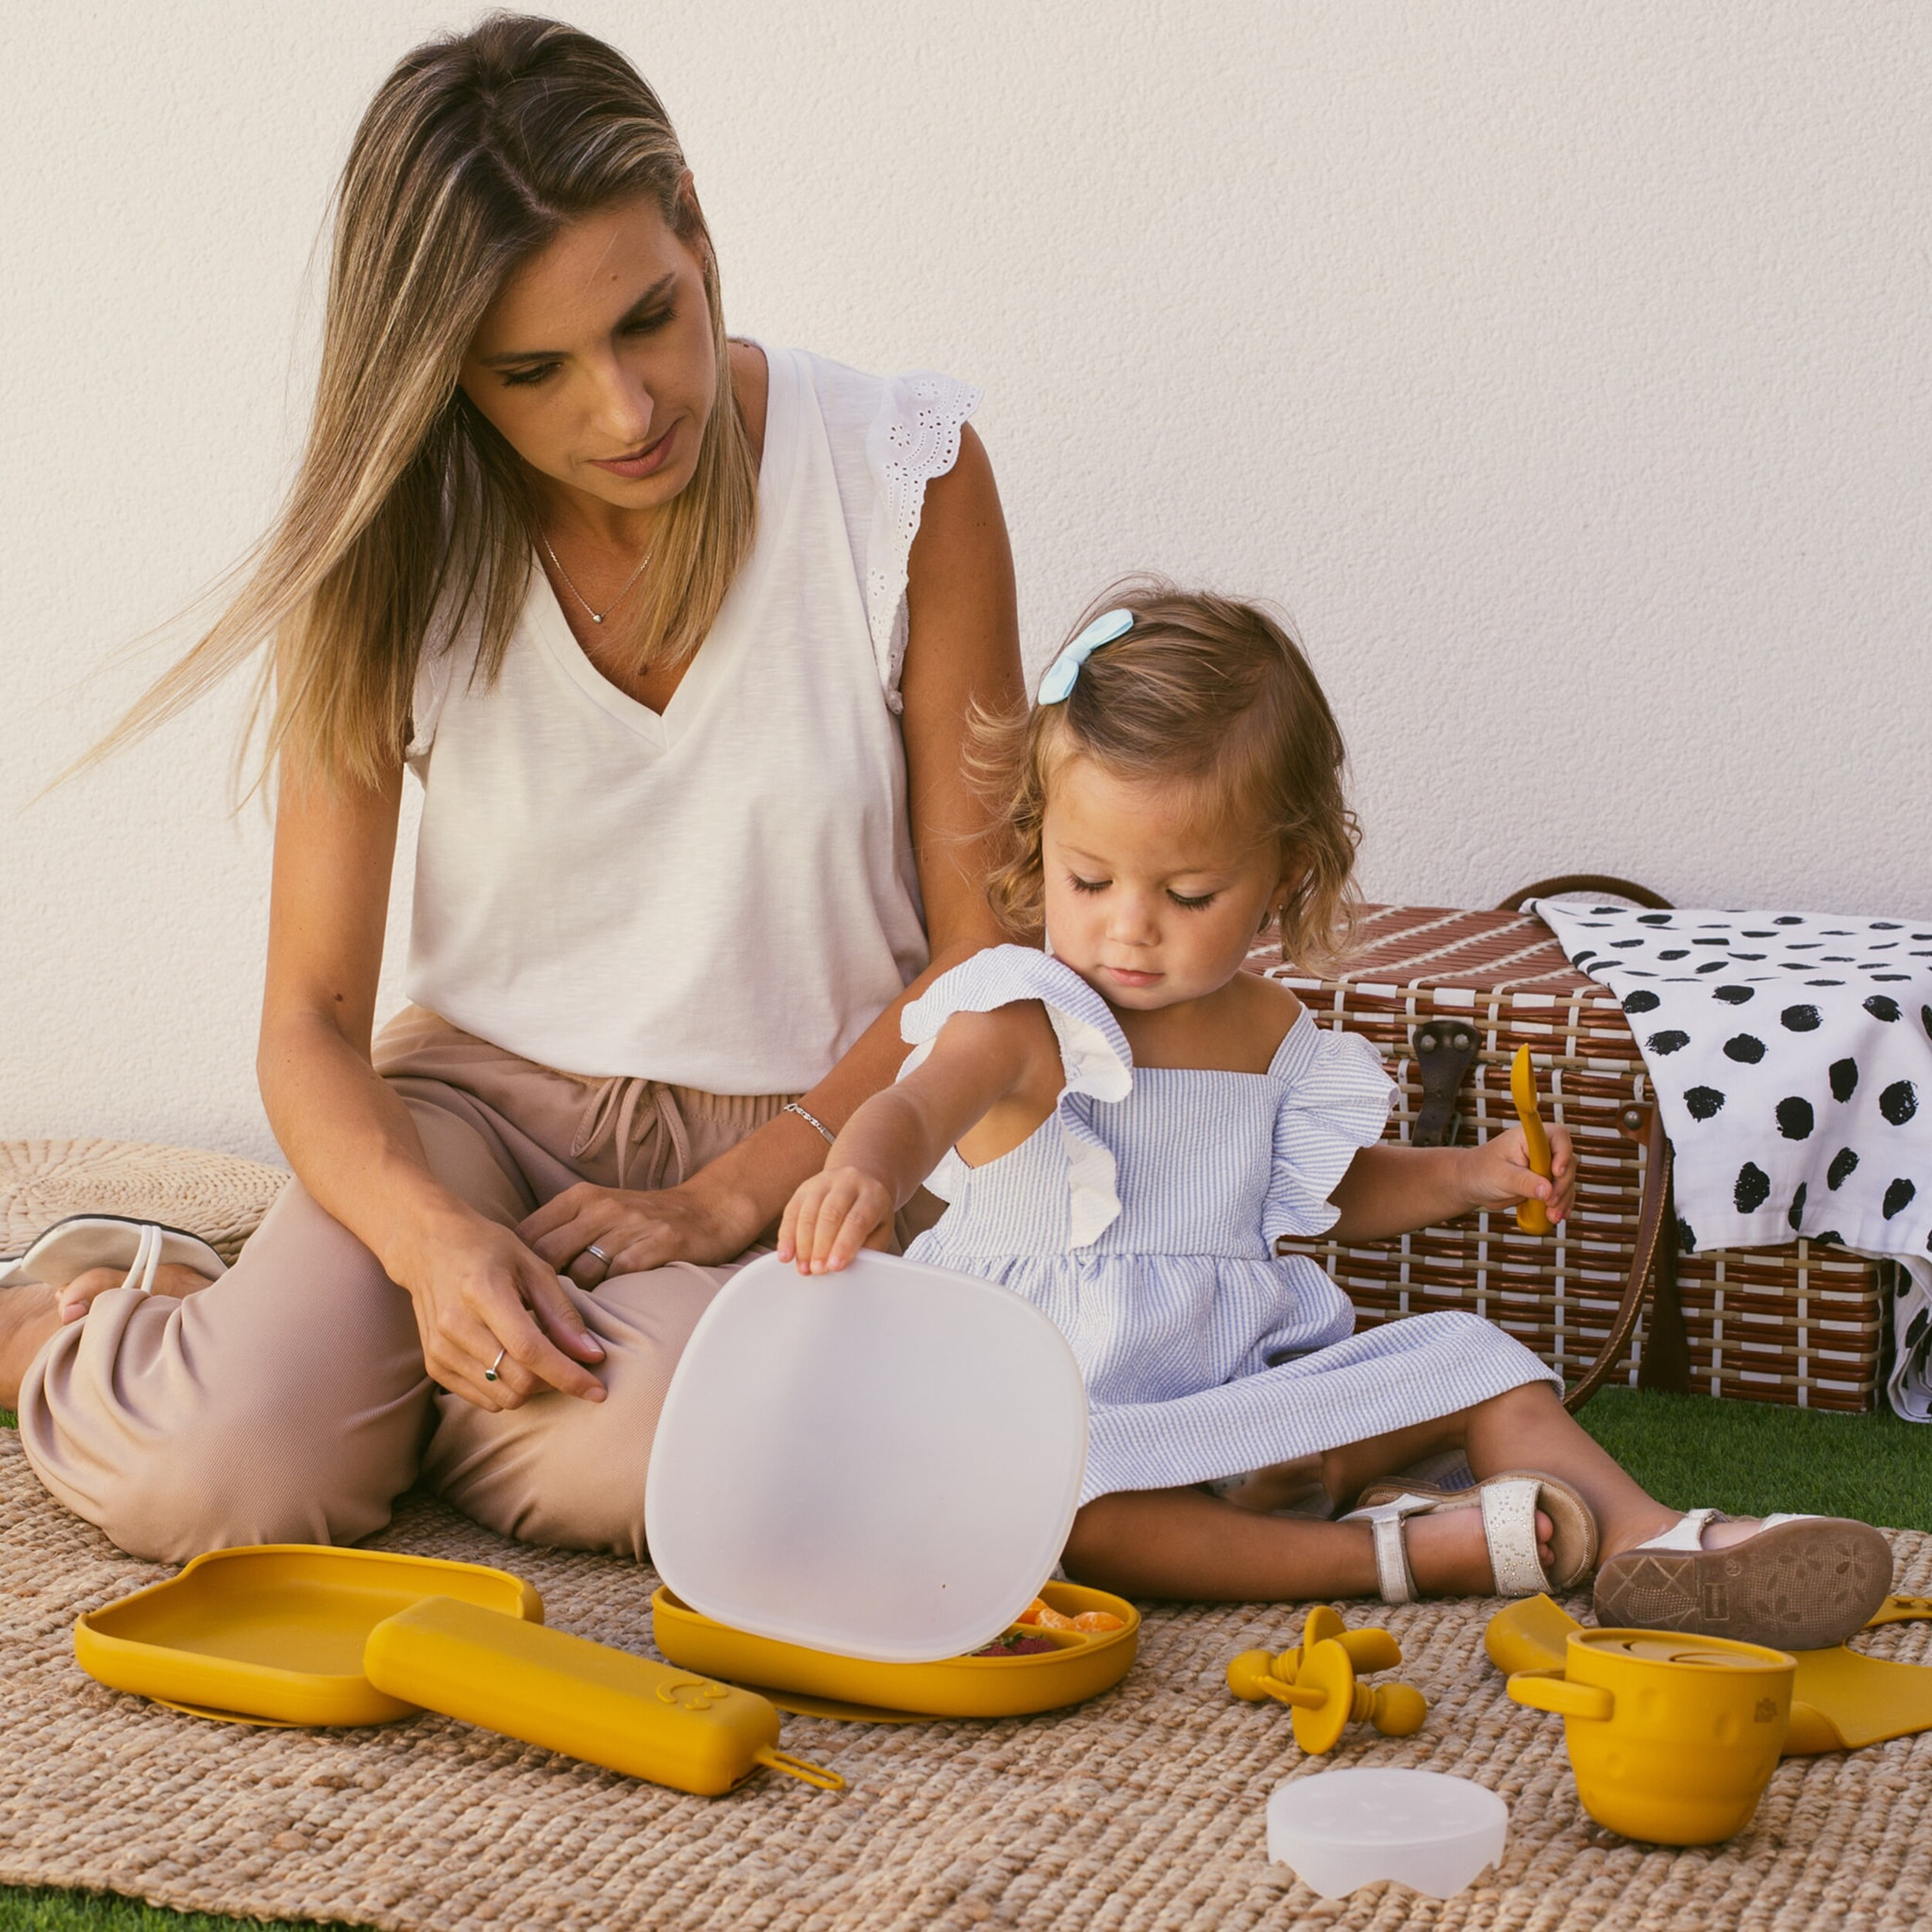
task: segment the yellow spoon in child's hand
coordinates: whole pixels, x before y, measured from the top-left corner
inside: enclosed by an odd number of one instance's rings
[[[1511,1096],[1525,1137],[1530,1169],[1542,1178],[1552,1178],[1553,1163],[1549,1141],[1538,1109],[1538,1096],[1529,1045],[1519,1046],[1511,1067],[1510,1085]],[[1535,1235],[1549,1235],[1554,1225],[1542,1201],[1531,1197],[1518,1204],[1516,1214],[1519,1230]]]

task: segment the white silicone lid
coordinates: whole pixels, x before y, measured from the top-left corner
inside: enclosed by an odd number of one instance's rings
[[[1266,1807],[1269,1859],[1288,1865],[1321,1896],[1335,1899],[1375,1880],[1396,1880],[1432,1897],[1448,1899],[1503,1856],[1508,1821],[1507,1806],[1499,1795],[1464,1778],[1417,1770],[1361,1768],[1304,1775],[1276,1789]]]
[[[650,1557],[670,1589],[693,1609],[742,1631],[842,1655],[892,1662],[934,1661],[976,1650],[1009,1624],[1054,1569],[1072,1525],[1085,1467],[1087,1419],[1083,1383],[1070,1346],[1050,1321],[1023,1298],[990,1281],[866,1251],[845,1272],[809,1278],[767,1255],[732,1276],[694,1328],[671,1383],[654,1441],[645,1491]]]

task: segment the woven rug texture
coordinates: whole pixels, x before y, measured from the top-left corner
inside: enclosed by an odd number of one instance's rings
[[[1932,1885],[1932,1736],[1781,1765],[1747,1833],[1721,1847],[1672,1853],[1604,1834],[1580,1812],[1555,1720],[1512,1706],[1480,1649],[1490,1601],[1382,1610],[1433,1708],[1416,1738],[1386,1741],[1357,1728],[1329,1763],[1419,1766],[1471,1777],[1506,1796],[1513,1814],[1504,1863],[1447,1903],[1384,1884],[1326,1903],[1265,1858],[1263,1807],[1277,1784],[1324,1768],[1298,1754],[1284,1711],[1232,1701],[1221,1673],[1239,1649],[1293,1641],[1300,1616],[1287,1607],[1159,1607],[1148,1614],[1140,1661],[1124,1684],[1081,1708],[1032,1720],[883,1726],[788,1718],[785,1747],[842,1773],[852,1789],[830,1796],[765,1772],[724,1799],[704,1800],[645,1785],[433,1716],[350,1731],[260,1730],[202,1723],[93,1684],[73,1661],[74,1618],[169,1572],[128,1558],[42,1491],[11,1430],[0,1437],[0,1883],[108,1889],[178,1908],[447,1932],[467,1928],[722,1927],[857,1932],[1079,1927],[1081,1932],[1228,1932],[1311,1924],[1340,1928],[1746,1928],[1904,1932],[1925,1922]],[[649,1655],[652,1574],[615,1559],[515,1546],[430,1501],[410,1496],[375,1546],[499,1565],[534,1581],[555,1626]],[[1900,1533],[1898,1589],[1932,1587],[1932,1537]],[[1864,1640],[1875,1653],[1920,1662],[1932,1648],[1932,1627],[1912,1624]]]
[[[0,1254],[18,1254],[51,1224],[69,1215],[90,1213],[155,1220],[199,1234],[230,1264],[290,1176],[286,1171],[237,1156],[155,1143],[92,1138],[0,1141]]]

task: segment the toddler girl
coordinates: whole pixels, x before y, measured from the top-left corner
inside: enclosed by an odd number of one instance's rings
[[[895,1212],[925,1180],[952,1205],[908,1257],[1002,1281],[1054,1319],[1079,1357],[1091,1403],[1090,1463],[1065,1566],[1075,1576],[1139,1595],[1244,1600],[1569,1590],[1596,1567],[1600,1617],[1795,1645],[1835,1642],[1863,1623],[1890,1588],[1890,1549],[1875,1530],[1837,1520],[1685,1518],[1649,1498],[1562,1408],[1560,1379],[1509,1336],[1468,1313],[1428,1313],[1354,1334],[1351,1304],[1313,1261],[1274,1253],[1278,1236],[1364,1241],[1534,1198],[1561,1221],[1574,1191],[1569,1138],[1553,1129],[1554,1175],[1535,1175],[1519,1128],[1470,1148],[1420,1149],[1380,1141],[1393,1091],[1371,1044],[1320,1025],[1286,987],[1241,970],[1257,934],[1278,924],[1285,956],[1306,966],[1329,957],[1346,923],[1356,830],[1341,791],[1342,740],[1303,653],[1266,613],[1230,599],[1141,584],[1113,598],[1055,660],[1029,717],[980,723],[978,740],[1012,842],[991,890],[1008,930],[1046,940],[986,950],[941,978],[903,1017],[912,1052],[896,1085],[860,1107],[784,1214],[778,1252],[809,1274],[842,1268],[863,1243],[888,1241]],[[1459,1465],[1459,1450],[1476,1482],[1460,1490],[1385,1480],[1428,1457]],[[1326,1496],[1314,1517],[1278,1509],[1313,1477]]]

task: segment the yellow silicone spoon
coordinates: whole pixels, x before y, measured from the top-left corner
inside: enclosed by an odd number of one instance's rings
[[[1539,1112],[1537,1090],[1529,1045],[1519,1046],[1511,1065],[1510,1093],[1526,1140],[1530,1169],[1544,1179],[1552,1177],[1553,1164],[1549,1141]],[[1533,1198],[1520,1202],[1516,1211],[1518,1229],[1533,1235],[1549,1235],[1554,1225],[1542,1202]]]

